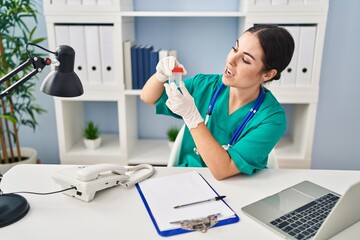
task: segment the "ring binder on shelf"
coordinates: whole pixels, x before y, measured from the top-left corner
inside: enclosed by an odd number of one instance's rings
[[[173,208],[180,202],[194,202],[205,199],[216,197],[220,196],[201,175],[195,171],[190,172],[168,176],[149,179],[136,185],[136,187],[158,234],[165,237],[195,231],[205,232],[210,228],[238,222],[239,218],[236,214],[223,199],[216,201],[209,201],[182,208]]]

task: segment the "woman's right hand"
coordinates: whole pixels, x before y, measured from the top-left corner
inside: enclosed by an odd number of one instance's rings
[[[172,74],[172,70],[176,67],[181,67],[184,69],[184,73],[182,74],[186,74],[186,70],[183,66],[183,65],[178,62],[176,58],[172,56],[168,56],[161,59],[158,63],[156,67],[156,76],[160,82],[166,82]]]
[[[181,64],[177,61],[175,57],[172,56],[161,58],[156,67],[156,73],[151,76],[144,86],[141,91],[140,97],[144,102],[152,105],[156,104],[157,100],[160,98],[163,93],[164,89],[164,83],[170,78],[168,77],[172,75],[172,70],[176,67],[181,67],[184,69],[184,73],[182,74],[186,74],[186,71],[182,64]]]

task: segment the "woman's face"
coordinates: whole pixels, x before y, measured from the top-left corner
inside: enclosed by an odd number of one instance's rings
[[[248,88],[260,86],[260,85],[264,79],[265,74],[262,70],[264,65],[262,61],[263,55],[263,51],[257,36],[249,32],[245,32],[236,42],[234,46],[229,53],[227,57],[226,64],[223,76],[223,83],[228,86],[245,89]]]

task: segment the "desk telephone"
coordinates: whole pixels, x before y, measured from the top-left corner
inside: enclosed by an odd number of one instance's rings
[[[121,186],[129,188],[133,186],[137,183],[146,179],[152,176],[155,170],[150,164],[142,164],[134,166],[123,166],[115,164],[95,164],[97,165],[81,166],[74,166],[55,172],[52,176],[54,180],[57,184],[61,185],[63,189],[74,187],[76,188],[63,192],[65,194],[87,202],[90,202],[94,197],[96,192],[110,187]]]

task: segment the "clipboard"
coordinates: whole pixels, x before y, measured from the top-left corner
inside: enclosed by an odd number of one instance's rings
[[[149,179],[135,185],[155,228],[159,235],[164,237],[191,232],[198,230],[196,226],[208,224],[204,232],[211,227],[217,227],[238,222],[240,219],[237,215],[223,199],[218,201],[191,206],[184,208],[186,210],[178,210],[173,208],[183,199],[176,200],[180,195],[184,199],[191,202],[194,197],[201,197],[206,199],[209,196],[220,196],[209,183],[208,183],[202,175],[195,171],[162,177]],[[193,224],[191,230],[183,228],[188,223]],[[170,220],[166,219],[172,217],[179,218]],[[179,192],[187,188],[188,191]],[[169,223],[175,223],[170,227]]]

